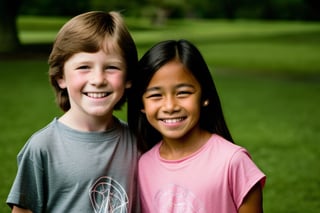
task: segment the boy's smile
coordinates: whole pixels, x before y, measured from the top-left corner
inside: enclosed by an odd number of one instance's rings
[[[84,94],[89,97],[94,98],[103,98],[109,95],[110,94],[112,93],[104,92],[85,92]]]

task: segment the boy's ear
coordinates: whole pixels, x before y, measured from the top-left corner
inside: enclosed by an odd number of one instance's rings
[[[58,84],[61,89],[65,89],[67,87],[66,84],[65,79],[63,77],[60,77],[56,78],[56,80]]]

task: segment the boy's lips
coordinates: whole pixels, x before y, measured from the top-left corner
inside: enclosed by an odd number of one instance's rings
[[[84,92],[85,95],[91,98],[103,98],[109,95],[110,94],[112,93],[110,92]]]

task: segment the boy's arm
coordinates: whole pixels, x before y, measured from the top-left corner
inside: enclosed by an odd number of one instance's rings
[[[238,212],[241,213],[261,213],[263,212],[262,195],[262,190],[260,182],[258,182],[248,193],[244,199],[243,202],[240,207]]]
[[[12,213],[32,213],[32,211],[28,209],[21,208],[16,206],[13,206],[12,211]]]

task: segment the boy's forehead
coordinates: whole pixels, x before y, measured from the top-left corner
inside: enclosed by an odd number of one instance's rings
[[[126,64],[121,55],[113,51],[114,52],[105,52],[105,51],[101,49],[96,52],[79,52],[72,55],[69,59],[65,61],[64,66],[65,67],[74,66],[78,66],[79,64],[88,63],[111,63],[121,67],[125,69],[126,65]]]

